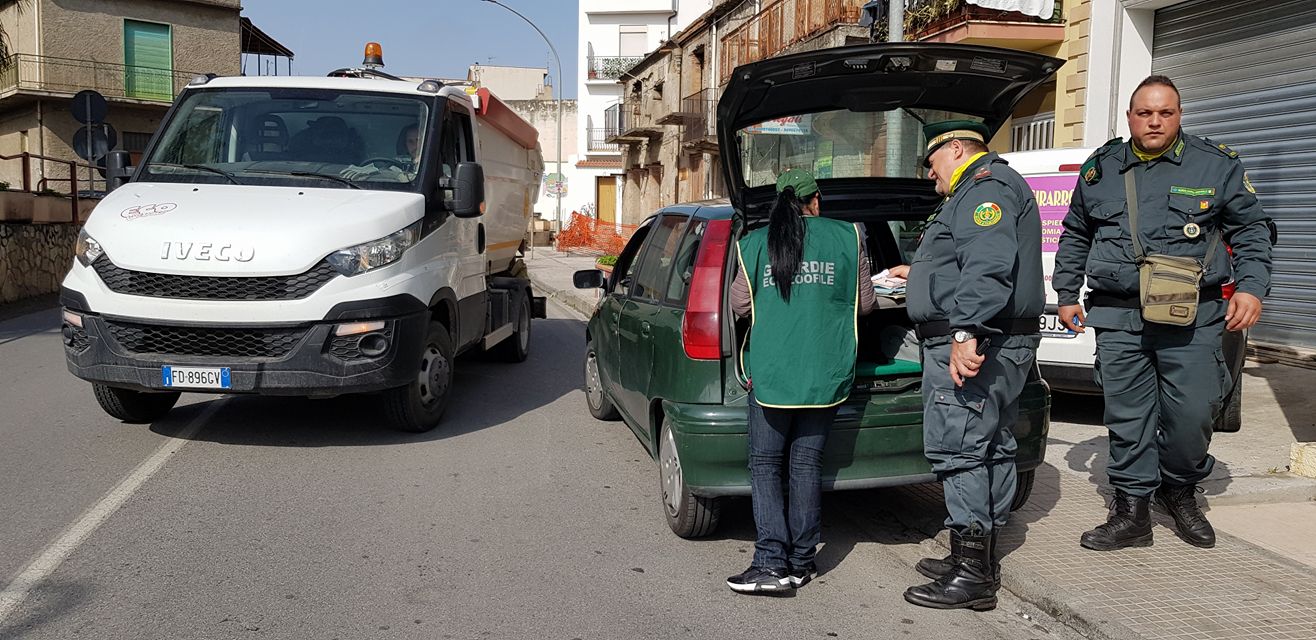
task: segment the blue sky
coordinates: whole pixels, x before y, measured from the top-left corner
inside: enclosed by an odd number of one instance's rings
[[[299,75],[321,75],[339,67],[359,66],[365,42],[380,41],[384,52],[385,70],[396,75],[462,77],[471,63],[517,66],[547,66],[564,98],[575,98],[578,12],[576,0],[499,0],[531,19],[553,42],[561,58],[565,82],[557,82],[555,66],[547,46],[533,28],[502,7],[479,0],[243,0],[243,15],[296,54],[292,70]]]

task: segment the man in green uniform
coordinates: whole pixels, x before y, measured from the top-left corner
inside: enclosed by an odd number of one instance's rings
[[[1195,486],[1210,474],[1215,460],[1207,453],[1213,423],[1232,381],[1222,355],[1222,332],[1244,330],[1257,323],[1270,282],[1272,227],[1234,150],[1181,131],[1179,94],[1169,78],[1151,75],[1133,92],[1127,116],[1132,138],[1127,144],[1116,138],[1096,151],[1083,166],[1059,243],[1053,280],[1062,322],[1073,331],[1096,330],[1097,353],[1095,374],[1105,396],[1105,422],[1109,430],[1110,456],[1107,471],[1115,495],[1107,522],[1082,535],[1081,546],[1100,551],[1153,544],[1149,505],[1152,498],[1173,517],[1178,535],[1195,547],[1213,547],[1215,533],[1196,503]],[[1195,318],[1189,323],[1191,306],[1182,306],[1183,326],[1167,323],[1162,315],[1144,319],[1140,265],[1148,255],[1188,257],[1200,271]],[[1237,292],[1226,303],[1220,286],[1233,279]],[[1085,277],[1090,290],[1085,314],[1079,298]],[[1232,261],[1222,242],[1232,247]]]
[[[1010,429],[1018,417],[1018,402],[1040,342],[1037,319],[1044,309],[1040,215],[1030,187],[1006,162],[986,149],[987,126],[961,119],[924,126],[929,174],[946,198],[927,225],[908,272],[908,311],[922,345],[925,453],[943,483],[951,540],[950,557],[920,561],[918,570],[936,581],[906,590],[905,599],[913,604],[936,608],[994,608],[1000,574],[994,552],[997,531],[1006,524],[1016,488],[1015,441]]]

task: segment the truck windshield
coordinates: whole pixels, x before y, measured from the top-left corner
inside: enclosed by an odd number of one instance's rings
[[[181,100],[145,162],[137,179],[145,181],[416,191],[423,173],[421,163],[430,107],[424,98],[402,95],[316,89],[243,89],[190,90]]]

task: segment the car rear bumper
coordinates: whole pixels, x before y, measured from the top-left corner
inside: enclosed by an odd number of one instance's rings
[[[822,480],[823,490],[867,489],[927,483],[938,480],[923,452],[922,410],[917,397],[905,395],[903,410],[890,411],[893,405],[885,404],[882,414],[864,410],[870,398],[853,398],[843,405],[829,434],[824,454]],[[744,406],[702,405],[664,402],[665,419],[673,432],[685,484],[696,495],[709,497],[750,495],[746,410]],[[1018,444],[1016,463],[1021,471],[1032,470],[1044,462],[1046,434],[1049,424],[1049,397],[1043,385],[1032,385],[1021,400],[1020,416],[1014,429]]]

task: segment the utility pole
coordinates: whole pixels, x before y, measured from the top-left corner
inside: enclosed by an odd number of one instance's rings
[[[903,114],[901,110],[891,110],[886,113],[887,144],[886,163],[886,174],[890,177],[898,176],[898,169],[903,158]],[[904,42],[904,27],[905,0],[889,0],[888,17],[888,42]]]

